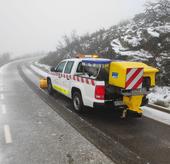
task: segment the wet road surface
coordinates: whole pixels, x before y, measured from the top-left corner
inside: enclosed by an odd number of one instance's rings
[[[128,118],[128,120],[121,120],[119,117],[119,113],[107,109],[103,110],[99,109],[91,112],[89,112],[83,115],[76,115],[89,123],[94,127],[98,129],[102,132],[109,138],[116,142],[120,143],[124,150],[120,149],[116,150],[125,155],[127,155],[127,157],[123,157],[127,163],[131,163],[136,157],[142,160],[136,160],[136,163],[166,163],[170,163],[170,156],[169,158],[170,150],[170,126],[148,118],[146,117],[138,118]],[[72,109],[71,101],[61,95],[56,93],[54,97],[59,104],[64,104],[65,108],[74,112],[73,107]],[[32,80],[34,84],[38,85],[38,76],[32,72]],[[110,157],[114,155],[120,157],[119,154],[113,153],[109,153],[114,149],[113,147],[109,150],[104,152]],[[89,139],[95,144],[99,144],[96,140],[96,143],[93,139]],[[123,151],[129,151],[135,154],[129,153],[129,154]],[[101,146],[97,145],[101,149],[105,149]],[[132,161],[128,159],[128,155],[132,160]],[[170,120],[170,115],[168,115],[168,116]],[[88,134],[86,137],[88,138]],[[114,144],[111,146],[115,146]],[[107,150],[107,145],[106,148]],[[114,161],[114,156],[113,158]]]
[[[64,120],[36,95],[28,86],[23,80],[20,76],[17,69],[18,64],[22,63],[23,61],[18,62],[14,62],[5,66],[0,69],[0,137],[0,163],[3,164],[72,164],[89,163],[93,164],[100,163],[105,163],[109,164],[113,162],[79,133]]]

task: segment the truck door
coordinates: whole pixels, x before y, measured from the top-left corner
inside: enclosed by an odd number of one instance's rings
[[[63,86],[66,92],[66,96],[71,97],[71,74],[74,63],[74,61],[68,61],[65,67],[64,74],[66,74],[65,80],[63,82]]]
[[[54,89],[62,93],[62,82],[63,78],[62,80],[62,75],[61,75],[63,72],[66,62],[67,61],[62,61],[64,62],[59,63],[55,69],[56,76],[53,76],[52,82],[53,86]]]

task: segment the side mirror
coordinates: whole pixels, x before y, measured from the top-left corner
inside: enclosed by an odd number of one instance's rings
[[[55,72],[55,70],[56,72],[55,67],[51,67],[50,70],[51,72]]]

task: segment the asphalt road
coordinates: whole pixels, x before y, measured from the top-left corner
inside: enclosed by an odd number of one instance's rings
[[[4,163],[54,163],[57,161],[62,161],[59,163],[88,163],[88,161],[96,163],[112,163],[107,157],[116,163],[126,163],[128,164],[137,163],[170,164],[170,126],[145,117],[140,118],[129,118],[126,120],[121,120],[119,117],[119,113],[108,109],[103,110],[99,109],[95,111],[91,111],[81,115],[75,113],[72,108],[71,101],[56,93],[53,97],[49,96],[46,92],[38,88],[38,81],[40,77],[24,65],[20,67],[17,66],[24,62],[16,62],[5,66],[2,71],[3,73],[0,80],[0,90],[3,88],[0,95],[1,113],[0,124],[3,130],[0,131],[1,135],[2,136],[6,133],[5,142],[3,137],[0,140],[0,153],[1,151],[0,162]],[[71,135],[67,141],[63,136],[68,136],[67,129],[71,129],[72,137]],[[85,158],[80,152],[83,148],[85,156]],[[58,127],[58,122],[64,126]],[[60,139],[64,142],[66,140],[66,143],[60,143]],[[12,135],[11,137],[9,134],[9,130]],[[89,148],[91,153],[93,154],[89,154]],[[75,139],[78,138],[79,142]]]
[[[24,61],[17,61],[0,68],[0,137],[0,164],[68,164],[78,164],[83,163],[88,164],[105,163],[109,164],[113,162],[92,144],[86,139],[64,120],[55,112],[51,108],[48,104],[44,103],[28,86],[23,80],[20,76],[17,67]]]
[[[101,138],[101,134],[93,139],[94,136],[89,137],[89,134],[83,134],[92,142],[98,147],[102,150],[113,160],[120,161],[124,161],[127,163],[166,163],[170,163],[170,156],[169,158],[170,150],[170,126],[146,117],[142,117],[141,119],[128,118],[128,120],[121,120],[118,113],[112,110],[108,109],[103,110],[99,109],[98,110],[79,116],[87,122],[91,124],[92,127],[94,127],[104,133],[106,140],[110,139],[115,142],[120,144],[117,148],[114,143],[109,142],[101,143],[95,138]],[[58,104],[64,104],[64,107],[68,110],[74,111],[72,108],[71,102],[63,96],[57,93],[54,97]],[[38,86],[38,78],[33,72],[32,79],[33,83]],[[169,116],[170,121],[170,115],[166,113],[166,120]],[[85,129],[81,130],[80,128],[81,133],[85,133]],[[111,147],[107,146],[111,144]],[[116,150],[116,152],[113,151]],[[55,102],[54,105],[55,107]],[[75,126],[77,125],[72,125]]]

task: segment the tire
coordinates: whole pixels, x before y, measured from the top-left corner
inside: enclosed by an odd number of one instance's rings
[[[73,106],[75,111],[79,113],[82,113],[84,110],[84,105],[82,99],[81,93],[76,91],[73,93],[72,100]]]
[[[51,81],[49,78],[47,81],[47,88],[49,95],[53,95],[54,92]]]
[[[128,115],[134,118],[141,118],[143,115],[143,113],[140,113],[128,111]]]
[[[135,117],[140,118],[144,115],[141,113],[137,113],[137,116]]]

